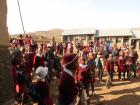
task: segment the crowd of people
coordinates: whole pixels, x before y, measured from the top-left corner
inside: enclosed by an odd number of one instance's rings
[[[112,83],[114,79],[114,75],[117,74],[118,78],[118,81],[125,79],[129,80],[134,77],[137,78],[137,70],[139,69],[138,56],[137,52],[132,45],[130,49],[126,46],[118,47],[117,45],[111,46],[109,42],[100,41],[98,40],[94,41],[90,40],[86,45],[82,44],[80,41],[75,44],[74,45],[71,41],[67,42],[56,42],[54,37],[51,42],[45,42],[37,43],[32,37],[28,35],[24,36],[19,34],[18,38],[10,38],[10,50],[12,62],[12,69],[14,85],[15,100],[19,103],[27,104],[29,100],[29,97],[31,97],[32,101],[38,103],[38,105],[54,105],[52,104],[61,105],[77,105],[75,104],[84,105],[82,104],[89,105],[90,95],[96,96],[94,89],[94,85],[99,79],[99,83],[106,81],[105,86],[108,87],[113,85]],[[55,104],[52,100],[52,96],[50,94],[50,83],[56,79],[59,79],[59,83],[55,85],[58,87],[58,92],[57,101]],[[103,78],[106,72],[108,78]],[[37,79],[37,81],[33,82],[34,79]],[[96,75],[97,72],[97,77]],[[91,90],[91,95],[90,93]]]

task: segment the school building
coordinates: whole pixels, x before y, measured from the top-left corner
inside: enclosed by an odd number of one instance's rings
[[[95,40],[108,41],[113,45],[115,44],[119,46],[123,46],[124,45],[129,46],[134,45],[134,47],[138,50],[140,50],[140,28],[134,29],[115,29],[101,30],[97,30],[94,28],[86,28],[84,29],[71,29],[63,30],[62,34],[63,40],[64,41],[71,41],[75,43],[80,40],[81,42],[82,43],[87,44],[89,40]]]
[[[62,35],[63,42],[64,41],[71,41],[75,44],[78,40],[79,41],[82,43],[87,44],[89,40],[95,40],[108,41],[112,44],[110,45],[117,45],[121,47],[125,45],[129,47],[129,48],[133,45],[138,53],[139,56],[140,56],[140,28],[130,29],[113,29],[101,30],[97,30],[94,28],[88,28],[84,29],[75,29],[63,30]],[[139,57],[139,61],[140,61],[140,57]]]
[[[96,33],[96,29],[92,28],[85,28],[81,29],[71,29],[63,30],[62,34],[63,40],[64,41],[71,41],[75,43],[78,41],[82,41],[80,42],[86,44],[88,41],[92,39],[92,41],[95,37]]]

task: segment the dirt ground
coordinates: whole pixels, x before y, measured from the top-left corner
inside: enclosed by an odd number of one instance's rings
[[[113,84],[114,85],[109,88],[106,88],[105,84],[103,82],[101,85],[98,80],[96,81],[95,88],[95,92],[99,98],[101,103],[101,105],[140,105],[140,77],[134,78],[129,79],[131,80],[126,80],[124,79],[120,81],[118,81],[117,76],[115,76]],[[104,77],[104,82],[105,82],[106,77],[105,79]]]
[[[106,79],[106,75],[105,78],[104,76],[103,83],[99,83],[98,79],[96,79],[95,88],[95,93],[99,99],[100,100],[99,104],[96,105],[140,105],[140,77],[134,78],[129,79],[131,80],[124,80],[118,81],[117,76],[118,75],[115,75],[113,83],[113,86],[112,86],[108,88],[106,88],[105,83]],[[50,88],[54,103],[55,101],[56,103],[57,93],[57,87],[56,85],[58,80],[55,80],[51,85],[51,87]],[[92,96],[90,103],[90,105],[94,105],[94,100]]]

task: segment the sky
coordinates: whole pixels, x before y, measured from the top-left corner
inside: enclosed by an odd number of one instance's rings
[[[105,29],[120,28],[131,28],[140,27],[140,0],[19,0],[24,25],[26,33],[27,32],[42,31],[46,31],[50,29],[57,28],[64,29],[85,28]],[[7,22],[8,30],[10,34],[14,34],[23,33],[18,6],[17,1],[18,0],[7,0],[8,8]]]

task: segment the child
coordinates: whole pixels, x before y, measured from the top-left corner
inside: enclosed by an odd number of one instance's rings
[[[89,82],[87,81],[89,81],[87,77],[87,69],[85,64],[84,66],[84,59],[81,57],[79,60],[79,67],[76,71],[75,76],[75,81],[78,82],[76,83],[80,85],[78,85],[79,87],[79,92],[78,90],[79,94],[79,99],[80,97],[79,103],[80,105],[84,103],[86,104],[86,102],[84,102],[90,98],[86,95],[88,94],[87,91],[88,93]]]
[[[96,66],[98,70],[98,75],[99,81],[100,83],[104,80],[102,80],[104,67],[104,62],[103,58],[100,51],[99,53],[98,51],[98,54],[96,60]]]
[[[123,71],[124,73],[125,61],[125,60],[122,54],[121,54],[119,58],[118,59],[118,79],[121,80],[121,75]]]
[[[38,79],[36,85],[36,90],[39,94],[40,98],[38,101],[38,105],[53,105],[52,98],[50,96],[49,83],[47,81],[46,77],[48,73],[48,68],[46,67],[39,66],[36,70],[36,74]]]
[[[114,74],[114,61],[111,53],[110,52],[109,57],[106,62],[106,69],[108,73],[108,77],[109,75],[107,82],[106,83],[106,87],[108,84],[112,85],[113,78]]]
[[[62,73],[60,77],[60,80],[58,90],[58,100],[57,105],[73,105],[75,103],[78,91],[76,85],[74,78],[75,72],[78,68],[79,64],[78,63],[78,55],[74,53],[71,53],[64,55],[62,62],[62,63],[64,67],[64,71],[63,69]]]

